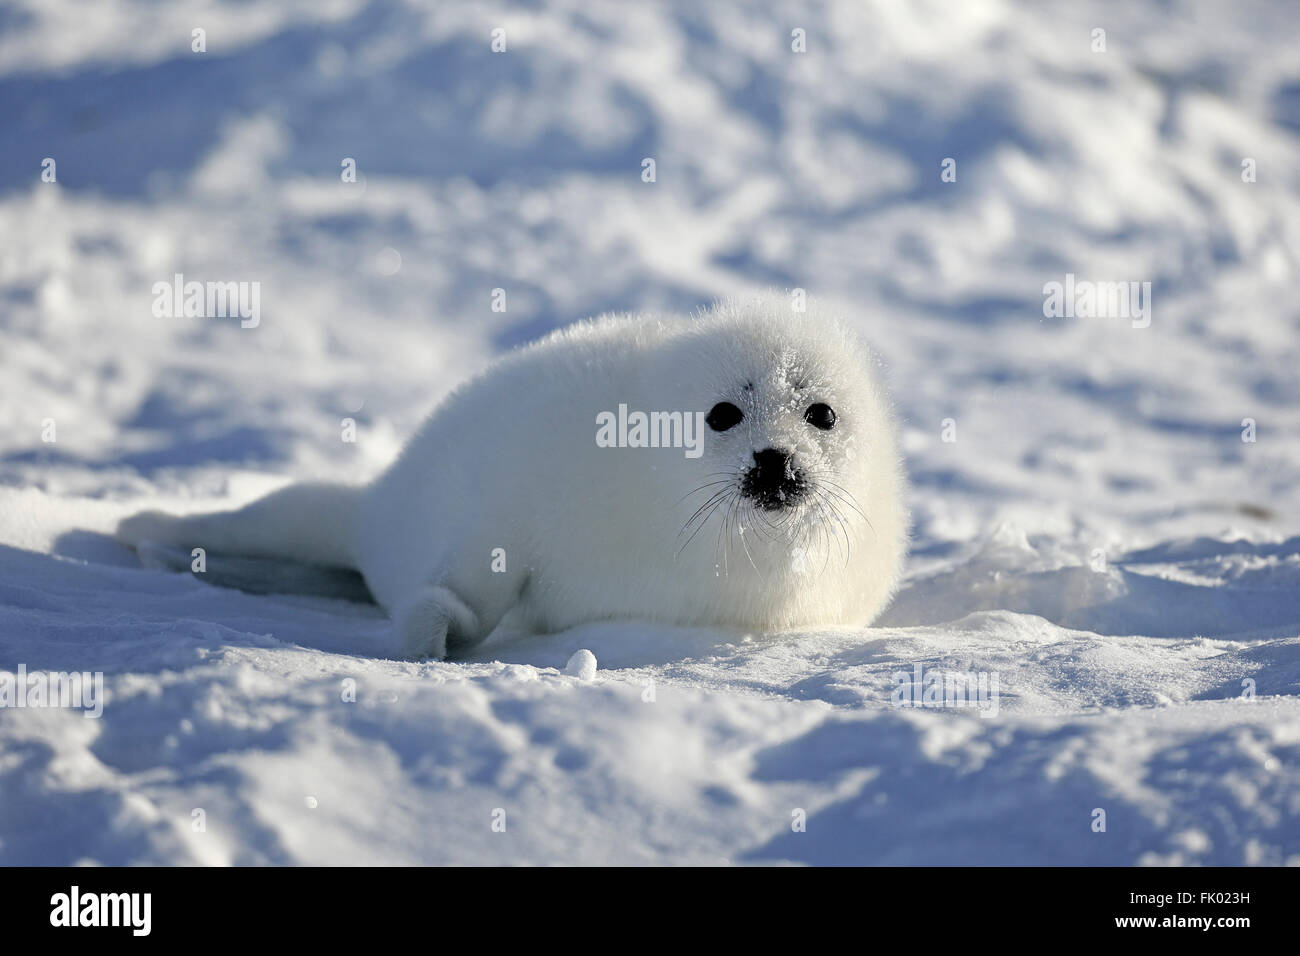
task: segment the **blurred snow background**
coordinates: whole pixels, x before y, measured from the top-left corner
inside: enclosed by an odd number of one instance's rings
[[[0,669],[104,670],[111,696],[101,721],[67,711],[0,709],[0,863],[763,862],[1223,864],[1300,862],[1300,304],[1300,43],[1284,3],[691,3],[148,2],[32,0],[0,4]],[[501,640],[467,663],[403,664],[367,656],[385,626],[374,609],[338,602],[246,596],[142,568],[102,534],[142,504],[198,507],[244,500],[289,477],[373,475],[440,396],[500,352],[603,309],[695,308],[724,293],[792,286],[851,307],[887,364],[905,430],[917,533],[907,586],[878,629],[770,637],[600,625],[542,640]],[[152,285],[179,272],[192,280],[261,282],[262,322],[154,317]],[[999,674],[1000,714],[892,708],[893,673],[927,668]],[[1044,318],[1043,285],[1065,278],[1152,283],[1153,321]],[[594,683],[563,674],[568,655],[585,646],[601,663]],[[339,441],[343,417],[360,423],[356,444]],[[44,158],[56,160],[57,184],[40,181]],[[943,159],[957,160],[957,182],[940,181]],[[358,182],[340,181],[343,159],[356,160]]]

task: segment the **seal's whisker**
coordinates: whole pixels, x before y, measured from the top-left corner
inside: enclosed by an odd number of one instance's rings
[[[855,511],[875,534],[874,527],[867,516],[857,505],[854,496],[840,485],[820,478],[818,482],[824,486],[824,490]]]
[[[684,533],[699,517],[703,513],[710,508],[710,506],[732,493],[731,489],[724,488],[715,492],[705,501],[699,506],[695,510],[686,520],[683,524],[680,533]]]
[[[696,528],[678,550],[677,554],[680,555],[705,525],[716,511],[724,502],[726,498],[720,498],[715,501],[708,511],[699,522]]]
[[[851,537],[846,519],[843,514],[833,501],[828,498],[824,500],[838,525],[837,539],[838,541],[838,534],[842,531],[844,540],[844,552],[845,564],[847,565],[851,557]]]
[[[824,556],[822,574],[826,571],[829,565],[830,539],[829,522],[822,504],[819,500],[814,499],[813,504],[818,514],[818,521],[816,527],[821,533],[821,539],[823,543],[822,549]]]
[[[769,540],[774,540],[778,537],[784,536],[785,531],[791,522],[791,517],[788,513],[783,516],[779,523],[773,522],[769,517],[754,509],[751,504],[750,512],[755,524]]]
[[[763,574],[758,568],[749,549],[745,536],[746,529],[744,525],[745,519],[744,513],[741,514],[741,524],[739,535],[744,553],[752,567],[758,575],[760,579],[765,581]],[[746,511],[752,515],[754,509],[752,505],[746,505]]]
[[[859,515],[865,519],[866,515],[858,508],[855,496],[841,485],[827,478],[823,477],[818,479],[820,484],[827,490],[836,492],[839,498],[854,509]]]
[[[732,483],[733,480],[725,479],[707,482],[688,492],[676,501],[673,505],[680,504],[688,498],[710,487],[719,485]]]
[[[715,542],[714,558],[716,567],[721,562],[723,576],[729,576],[728,556],[730,547],[729,534],[730,517],[738,496],[733,496],[727,500]]]
[[[815,509],[817,517],[816,530],[820,532],[821,548],[824,553],[829,554],[828,519],[825,507],[821,500],[819,494],[815,494],[811,500],[811,505]],[[823,569],[825,571],[825,561]]]
[[[741,504],[741,498],[737,496],[732,498],[726,514],[723,535],[724,539],[723,550],[724,574],[729,575],[729,554],[732,543],[732,529],[734,520]]]
[[[726,496],[731,493],[731,489],[725,489],[716,492],[700,506],[696,510],[686,521],[677,535],[679,536],[684,533],[702,512],[703,512],[713,503],[717,500]]]

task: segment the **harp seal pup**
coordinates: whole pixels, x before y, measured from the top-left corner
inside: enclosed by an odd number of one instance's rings
[[[768,632],[808,626],[870,624],[894,594],[906,552],[909,522],[895,420],[874,357],[833,312],[811,299],[801,314],[782,293],[724,300],[694,316],[652,314],[608,316],[575,324],[505,357],[449,395],[430,415],[391,466],[367,485],[294,484],[238,510],[182,517],[148,511],[123,520],[116,537],[129,546],[147,542],[357,569],[394,622],[396,655],[439,658],[483,639],[509,614],[511,625],[549,633],[600,619],[642,619],[679,625],[733,627]]]

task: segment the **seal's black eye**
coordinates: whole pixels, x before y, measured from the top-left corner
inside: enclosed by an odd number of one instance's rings
[[[715,431],[725,431],[733,427],[743,419],[743,412],[734,404],[727,402],[722,402],[715,405],[706,417],[707,424]]]
[[[836,414],[833,409],[823,403],[816,403],[809,407],[804,416],[806,421],[819,429],[828,430],[832,428],[836,421]]]

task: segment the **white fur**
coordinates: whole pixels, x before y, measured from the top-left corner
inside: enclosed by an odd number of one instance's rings
[[[356,567],[393,619],[409,654],[443,657],[448,645],[481,641],[509,612],[513,623],[548,632],[599,619],[636,618],[685,625],[721,625],[775,631],[800,626],[870,623],[895,591],[905,554],[908,528],[904,480],[892,415],[871,354],[815,302],[796,314],[785,296],[775,294],[723,302],[699,316],[609,317],[573,325],[507,357],[457,390],[431,414],[395,463],[368,486],[295,485],[237,512],[181,519],[150,512],[124,521],[118,538],[132,544],[147,540]],[[744,410],[745,421],[724,433],[705,429],[702,457],[688,458],[681,448],[608,448],[596,443],[597,414],[618,410],[704,412],[725,400]],[[796,464],[813,474],[818,490],[790,511],[762,512],[744,498],[722,500],[693,538],[687,519],[716,492],[736,489],[740,474],[766,447],[793,451]],[[814,402],[828,403],[839,416],[833,429],[821,432],[803,419]],[[506,571],[492,571],[494,549],[504,549]]]

